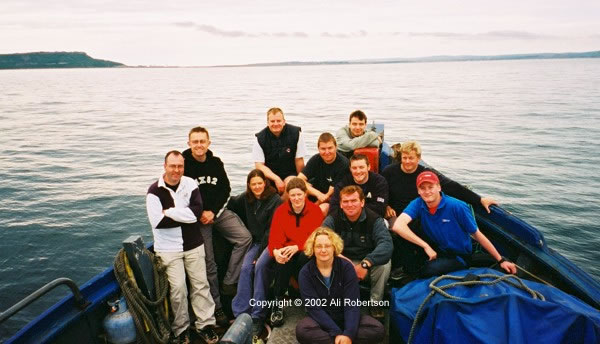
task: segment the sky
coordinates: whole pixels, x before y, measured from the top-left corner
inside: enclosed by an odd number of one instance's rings
[[[130,65],[179,66],[206,66],[291,61],[318,61],[446,55],[490,55],[550,52],[576,52],[600,50],[600,0],[582,0],[556,1],[552,0],[458,1],[421,1],[289,0],[228,0],[214,1],[190,0],[1,0],[0,5],[0,54],[42,51],[83,51],[95,58],[106,59]]]

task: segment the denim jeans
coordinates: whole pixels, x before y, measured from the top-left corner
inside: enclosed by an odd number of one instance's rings
[[[456,258],[446,257],[439,257],[431,261],[427,261],[420,272],[420,277],[425,278],[443,275],[449,272],[460,270],[467,268],[468,266],[463,263]]]
[[[259,243],[253,243],[248,250],[243,260],[239,277],[237,294],[235,296],[232,301],[232,311],[235,318],[244,313],[250,314],[252,309],[249,303],[253,295],[253,284],[255,265],[254,260],[260,247]]]
[[[250,300],[259,301],[267,301],[267,291],[273,279],[273,267],[275,260],[269,254],[268,249],[264,249],[260,256],[257,260],[255,265],[252,264],[257,251],[259,248],[259,244],[254,244],[250,249],[244,258],[240,280],[238,283],[238,291],[232,302],[232,310],[235,316],[244,313],[249,313],[253,319],[265,319],[268,307],[254,306],[250,306]],[[252,271],[254,275],[254,279],[252,282]],[[242,276],[244,276],[245,281],[242,281]]]
[[[237,316],[235,322],[232,324],[219,342],[220,343],[252,344],[252,320],[249,314],[243,314],[243,313],[239,316]]]

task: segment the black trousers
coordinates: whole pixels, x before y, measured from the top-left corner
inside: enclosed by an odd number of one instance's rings
[[[299,251],[285,264],[280,264],[275,261],[274,272],[275,279],[274,288],[274,297],[277,299],[281,299],[285,293],[289,284],[290,277],[293,276],[298,280],[298,276],[301,269],[309,260],[309,258],[303,252]]]

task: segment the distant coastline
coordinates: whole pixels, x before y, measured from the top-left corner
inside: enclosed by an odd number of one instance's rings
[[[600,58],[600,49],[599,51],[555,53],[511,54],[503,55],[445,55],[408,58],[382,58],[351,60],[305,61],[292,61],[226,65],[198,66],[170,66],[148,65],[128,66],[121,63],[107,60],[95,59],[83,52],[41,52],[6,54],[0,54],[0,70],[5,69],[84,68],[112,68],[116,67],[133,68],[209,68],[232,67],[256,67],[289,66],[334,65],[415,63],[440,62],[483,61],[512,60],[547,59]]]
[[[280,66],[326,65],[366,64],[382,64],[405,63],[440,62],[477,61],[508,60],[543,59],[560,59],[583,58],[600,58],[600,51],[590,51],[588,52],[549,53],[516,54],[502,55],[492,55],[488,56],[482,55],[463,55],[453,56],[445,55],[424,57],[406,58],[381,58],[353,60],[337,60],[312,62],[296,61],[246,64],[234,65],[217,65],[211,67],[257,67]]]
[[[57,68],[101,68],[124,67],[125,65],[121,63],[105,60],[95,59],[83,52],[34,52],[30,53],[0,54],[0,69],[34,69]]]

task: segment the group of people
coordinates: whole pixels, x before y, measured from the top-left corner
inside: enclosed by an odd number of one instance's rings
[[[167,152],[164,161],[164,174],[148,189],[147,210],[154,237],[156,254],[165,266],[170,286],[170,298],[173,315],[172,332],[177,342],[189,342],[188,281],[191,306],[196,318],[194,326],[198,336],[207,343],[216,343],[219,339],[212,326],[227,326],[230,321],[223,310],[221,295],[233,296],[231,307],[234,317],[246,312],[252,316],[254,340],[258,341],[265,321],[276,327],[284,323],[284,298],[292,276],[298,282],[302,302],[309,314],[296,327],[297,340],[302,343],[363,343],[380,341],[384,336],[382,302],[389,275],[410,275],[423,278],[469,267],[472,250],[471,238],[480,243],[506,272],[516,273],[515,265],[501,256],[490,241],[478,229],[469,206],[489,208],[496,201],[478,195],[437,173],[420,165],[421,149],[416,141],[405,142],[397,148],[397,162],[388,166],[380,174],[370,171],[370,158],[355,152],[358,148],[380,146],[383,140],[375,131],[366,131],[367,117],[360,109],[351,113],[348,125],[338,130],[335,137],[329,133],[320,134],[317,143],[318,152],[304,164],[306,150],[301,128],[286,123],[283,111],[276,107],[267,111],[267,127],[257,133],[251,152],[256,166],[247,176],[245,192],[230,198],[231,188],[223,163],[209,149],[211,143],[208,131],[202,127],[191,128],[188,137],[189,150]],[[222,282],[219,286],[212,236],[214,230],[234,246]],[[370,283],[369,315],[360,315],[359,280]]]

